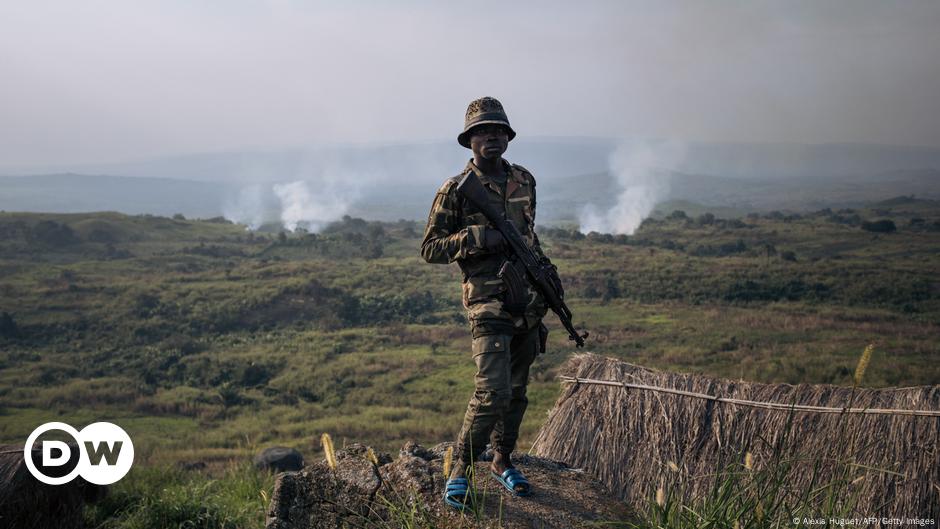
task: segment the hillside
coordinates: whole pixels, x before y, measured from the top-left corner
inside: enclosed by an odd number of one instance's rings
[[[463,169],[469,154],[451,143],[339,146],[267,152],[202,153],[130,163],[41,167],[0,168],[0,204],[0,210],[60,212],[119,211],[127,214],[182,215],[207,219],[223,215],[231,220],[256,225],[280,221],[285,208],[300,208],[311,215],[329,211],[328,220],[337,220],[344,214],[379,220],[423,220],[439,183]],[[940,200],[940,149],[867,145],[723,144],[690,143],[672,148],[669,156],[656,151],[661,142],[581,138],[516,139],[506,156],[529,168],[539,181],[540,222],[559,225],[576,222],[585,205],[610,208],[625,186],[646,186],[656,202],[690,201],[714,211],[729,207],[741,215],[754,211],[785,210],[807,212],[825,208],[860,207],[889,196],[907,195]],[[277,187],[302,181],[303,194]],[[629,170],[619,175],[623,161]]]
[[[0,175],[64,173],[105,174],[152,178],[169,177],[221,183],[267,182],[318,177],[341,169],[350,175],[387,175],[389,181],[433,183],[460,169],[469,157],[469,152],[449,140],[414,143],[324,145],[280,150],[195,153],[124,162],[89,164],[13,166],[0,163]],[[808,144],[788,143],[761,143],[681,142],[679,152],[664,169],[690,174],[707,174],[740,179],[764,180],[797,177],[837,177],[911,170],[940,169],[940,149],[927,147],[853,143]],[[587,137],[530,137],[522,132],[511,144],[506,157],[522,164],[546,180],[607,171],[610,155],[619,148],[628,149],[660,144],[663,140],[653,139]]]
[[[236,469],[260,447],[279,444],[317,453],[319,433],[330,432],[340,445],[355,440],[392,452],[411,439],[429,446],[453,437],[472,387],[473,366],[467,355],[469,337],[460,302],[459,272],[456,267],[427,265],[417,254],[422,225],[408,221],[383,223],[348,217],[316,234],[251,232],[228,222],[105,213],[71,214],[0,213],[0,442],[19,444],[35,425],[52,419],[82,424],[101,418],[119,423],[136,441],[138,464],[115,494],[127,501],[151,494],[160,501],[233,506],[229,489],[199,488],[204,480],[235,473],[237,486],[270,487],[270,483]],[[655,368],[764,382],[849,384],[859,352],[874,341],[878,348],[865,382],[876,387],[937,383],[940,378],[936,337],[940,331],[940,265],[940,206],[933,201],[898,196],[866,208],[816,211],[804,214],[766,213],[730,218],[676,211],[645,221],[635,236],[584,234],[559,228],[539,228],[544,248],[560,269],[576,324],[590,330],[590,350]],[[520,448],[527,449],[559,391],[555,375],[572,350],[556,321],[550,317],[549,351],[534,364]],[[94,516],[130,516],[128,504],[117,502]],[[243,504],[245,519],[262,517],[261,501]],[[157,509],[158,503],[135,504],[134,509]]]
[[[127,214],[181,215],[192,218],[209,218],[225,216],[231,220],[249,220],[259,223],[281,223],[282,203],[272,185],[220,183],[165,178],[102,176],[75,174],[56,174],[0,178],[0,211],[39,211],[57,213],[117,211]],[[667,213],[678,208],[699,212],[709,211],[719,216],[737,216],[774,210],[809,212],[827,207],[835,209],[861,207],[889,196],[904,195],[927,199],[940,199],[940,170],[922,170],[821,178],[791,178],[776,180],[747,180],[703,174],[663,173],[661,177],[664,190],[656,208]],[[589,203],[601,208],[614,207],[619,188],[616,177],[605,171],[593,174],[539,180],[539,203],[545,208],[539,219],[544,223],[558,225],[576,224],[580,213]],[[387,221],[425,218],[435,189],[440,182],[400,182],[382,180],[353,187],[355,191],[341,200],[346,214]],[[310,183],[311,200],[302,204],[311,212],[338,198],[332,195],[321,197],[322,203],[315,200],[316,183]]]

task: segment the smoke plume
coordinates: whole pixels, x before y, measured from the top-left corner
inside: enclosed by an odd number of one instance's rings
[[[350,202],[347,197],[342,196],[329,186],[320,185],[318,190],[313,192],[307,182],[301,181],[297,181],[285,184],[275,184],[272,189],[281,202],[280,219],[283,226],[288,230],[293,231],[300,227],[312,232],[317,232],[330,222],[337,220],[345,214],[349,208]]]
[[[228,198],[223,208],[224,217],[237,223],[246,225],[252,231],[259,229],[265,223],[271,221],[271,212],[275,210],[274,198],[270,191],[269,187],[261,184],[245,186],[239,190],[236,196]]]
[[[224,216],[235,222],[247,225],[250,230],[258,230],[263,224],[278,223],[291,232],[301,228],[311,232],[318,232],[329,223],[340,219],[349,210],[350,206],[358,196],[357,187],[342,186],[327,179],[314,182],[301,180],[286,183],[264,184],[255,184],[242,187],[235,196],[229,198],[223,210]]]
[[[579,215],[580,232],[594,232],[632,235],[658,202],[665,199],[669,192],[669,169],[675,168],[684,155],[685,149],[681,143],[670,141],[638,141],[621,144],[610,156],[608,163],[618,189],[617,203],[605,211],[593,204],[588,204]]]

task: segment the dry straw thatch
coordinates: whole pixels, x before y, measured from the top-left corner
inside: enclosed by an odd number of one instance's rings
[[[24,449],[22,445],[0,445],[0,527],[42,529],[77,529],[85,527],[82,517],[83,504],[99,501],[106,495],[108,487],[91,484],[79,478],[67,484],[59,485],[47,485],[40,482],[29,473],[24,461]],[[39,458],[39,449],[34,449],[34,460]]]
[[[715,471],[735,463],[743,470],[744,454],[750,452],[755,469],[783,460],[794,465],[787,477],[789,490],[800,491],[831,479],[838,460],[850,459],[850,492],[857,495],[856,516],[926,517],[940,518],[940,417],[794,412],[762,409],[648,390],[571,383],[566,386],[534,442],[532,453],[587,469],[630,504],[640,509],[646,506],[669,474],[682,475],[687,496],[702,497],[714,484]],[[763,384],[718,379],[692,374],[665,373],[590,354],[575,355],[562,370],[563,376],[634,383],[745,400],[834,407],[940,410],[940,386],[876,389],[815,385]],[[821,465],[819,474],[813,476],[814,461]]]

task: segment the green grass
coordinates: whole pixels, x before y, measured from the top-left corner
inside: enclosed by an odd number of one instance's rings
[[[688,476],[680,464],[664,468],[661,485],[650,494],[646,510],[640,513],[639,521],[615,522],[615,526],[634,529],[696,529],[705,527],[724,528],[787,528],[802,525],[828,525],[831,519],[858,519],[859,489],[856,481],[882,473],[893,473],[888,469],[877,469],[855,464],[851,453],[786,455],[788,440],[796,434],[788,421],[782,438],[766,461],[757,461],[748,453],[741,453],[717,462],[714,473],[709,476]],[[691,480],[704,478],[710,483],[705,492],[696,496],[692,493]],[[810,468],[810,481],[797,487],[791,484],[802,476]],[[824,524],[815,520],[826,520]]]
[[[151,467],[135,467],[124,479],[113,485],[109,495],[101,502],[85,509],[85,515],[87,526],[103,529],[162,529],[166,528],[225,529],[259,528],[263,526],[267,507],[273,487],[274,479],[270,473],[255,470],[246,464],[229,466],[216,478],[173,468]]]
[[[180,462],[206,462],[215,474],[231,462],[246,460],[248,448],[282,444],[315,454],[320,433],[330,431],[338,443],[359,441],[393,453],[408,438],[429,445],[454,437],[473,387],[468,329],[461,305],[458,267],[427,265],[418,256],[420,225],[404,223],[377,225],[349,220],[319,237],[252,234],[233,224],[108,213],[69,215],[0,213],[0,311],[11,314],[19,334],[0,336],[0,441],[17,444],[40,423],[56,419],[80,426],[101,419],[121,424],[135,441],[143,481],[128,481],[128,495],[147,481],[198,485],[200,477],[158,471]],[[909,225],[911,217],[940,220],[940,205],[926,200],[854,211],[863,219],[893,217],[899,231],[877,235],[821,212],[787,220],[779,215],[750,216],[739,221],[648,220],[634,236],[573,235],[563,230],[544,230],[543,248],[560,268],[575,321],[590,331],[587,350],[651,367],[766,382],[851,384],[856,353],[873,341],[881,358],[865,378],[870,386],[905,386],[940,382],[940,282],[940,232]],[[549,352],[534,363],[520,448],[527,449],[558,393],[557,370],[575,349],[551,313]],[[43,220],[69,227],[73,236],[59,241],[63,231],[37,229]],[[382,246],[379,258],[363,249]],[[784,251],[794,251],[796,261],[782,259]]]

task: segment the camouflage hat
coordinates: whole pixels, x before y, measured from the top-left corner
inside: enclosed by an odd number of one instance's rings
[[[471,102],[466,111],[464,130],[457,138],[459,144],[466,148],[470,148],[470,130],[475,126],[487,124],[499,124],[505,126],[508,130],[510,142],[516,134],[510,125],[508,118],[501,104],[497,99],[490,97],[482,97]]]

